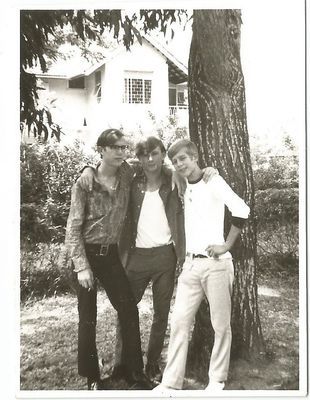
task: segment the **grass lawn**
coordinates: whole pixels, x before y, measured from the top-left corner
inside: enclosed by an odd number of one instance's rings
[[[86,389],[85,379],[80,378],[77,374],[77,302],[75,296],[68,294],[25,303],[21,307],[21,322],[20,331],[21,335],[20,358],[20,390],[81,390]],[[297,390],[299,377],[298,306],[298,276],[284,276],[280,274],[277,276],[259,277],[259,302],[261,322],[268,351],[268,357],[254,363],[243,360],[232,360],[231,367],[226,389],[243,390]],[[109,374],[113,365],[115,321],[116,314],[109,302],[104,292],[98,292],[98,301],[97,347],[99,357],[104,359],[104,365],[102,369],[102,376]],[[143,350],[146,351],[152,313],[151,292],[148,290],[139,306]],[[203,389],[205,384],[189,379],[185,381],[184,389]],[[165,362],[169,333],[168,329],[163,356],[163,366]]]

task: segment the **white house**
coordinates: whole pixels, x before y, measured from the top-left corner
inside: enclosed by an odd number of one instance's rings
[[[109,127],[122,127],[126,130],[133,131],[138,127],[147,133],[151,132],[153,125],[150,118],[150,113],[155,117],[157,121],[164,120],[170,115],[176,115],[181,126],[188,126],[187,79],[187,68],[180,62],[166,49],[149,36],[143,36],[142,45],[136,40],[128,52],[122,44],[112,51],[100,62],[92,66],[83,68],[82,61],[74,64],[74,71],[69,61],[63,64],[62,70],[56,65],[46,73],[36,73],[45,89],[40,95],[41,99],[45,98],[54,99],[52,113],[54,121],[60,125],[67,136],[94,141],[100,132]]]

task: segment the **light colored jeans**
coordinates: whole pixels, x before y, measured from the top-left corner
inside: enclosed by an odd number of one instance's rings
[[[194,320],[195,315],[205,295],[208,300],[210,308],[211,321],[215,334],[214,341],[209,368],[209,378],[218,381],[225,381],[227,378],[229,366],[231,342],[231,328],[230,324],[231,316],[231,301],[232,287],[234,276],[234,270],[232,260],[228,259],[196,258],[192,259],[187,258],[184,264],[182,272],[178,280],[177,292],[173,311],[171,319],[171,332],[168,350],[167,363],[163,376],[162,383],[167,386],[177,389],[182,389],[185,371],[189,340],[190,331]]]

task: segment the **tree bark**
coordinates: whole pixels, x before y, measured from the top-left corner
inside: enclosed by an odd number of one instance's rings
[[[232,331],[233,335],[232,356],[255,356],[263,350],[264,346],[258,310],[256,275],[257,260],[256,237],[256,227],[254,215],[254,185],[250,154],[246,115],[245,87],[240,58],[240,40],[241,14],[240,10],[195,10],[193,16],[193,33],[189,61],[189,121],[190,138],[198,145],[200,165],[216,166],[221,175],[248,205],[251,209],[250,217],[232,251],[234,260],[235,274],[232,308]],[[195,371],[202,380],[206,380],[210,354],[213,343],[213,334],[207,303],[203,302],[197,314],[189,350],[188,370]],[[225,233],[230,226],[230,216],[226,209],[225,224]]]

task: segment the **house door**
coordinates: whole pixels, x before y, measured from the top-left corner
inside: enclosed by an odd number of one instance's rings
[[[169,88],[169,106],[176,106],[176,89],[174,88]]]

